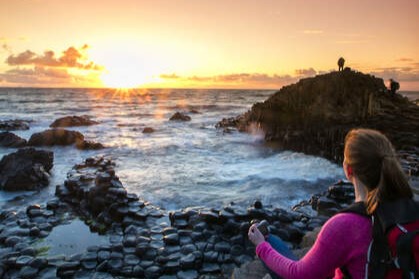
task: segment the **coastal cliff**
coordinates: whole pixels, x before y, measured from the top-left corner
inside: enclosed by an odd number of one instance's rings
[[[363,73],[345,69],[344,71],[327,73],[310,78],[305,78],[294,84],[286,86],[263,102],[254,104],[248,112],[235,118],[225,119],[218,123],[217,127],[235,127],[241,131],[252,132],[259,130],[264,132],[266,141],[275,141],[281,148],[324,157],[340,163],[343,159],[343,149],[344,137],[349,130],[356,127],[373,128],[381,131],[389,137],[398,150],[408,150],[410,154],[419,154],[417,146],[419,141],[419,107],[400,95],[390,96],[382,79]]]

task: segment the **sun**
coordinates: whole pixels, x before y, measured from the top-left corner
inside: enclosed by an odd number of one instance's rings
[[[140,87],[146,83],[147,83],[147,77],[143,74],[136,71],[132,69],[123,69],[125,70],[117,69],[109,70],[105,72],[101,75],[101,79],[103,83],[106,87],[115,88],[135,88]]]

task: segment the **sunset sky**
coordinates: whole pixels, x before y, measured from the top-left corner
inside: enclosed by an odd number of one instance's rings
[[[303,77],[338,69],[336,63],[340,55],[346,59],[346,66],[381,77],[385,79],[394,78],[400,82],[402,90],[419,90],[419,0],[318,0],[314,1],[290,0],[174,0],[170,1],[154,0],[90,0],[0,0],[0,86],[57,87],[148,87],[262,88],[276,89]]]

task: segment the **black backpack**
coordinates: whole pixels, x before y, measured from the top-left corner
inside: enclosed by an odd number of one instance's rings
[[[380,204],[372,216],[367,214],[364,202],[357,202],[340,212],[346,212],[355,213],[372,220],[373,230],[372,240],[369,247],[367,258],[367,274],[366,278],[396,278],[411,279],[418,278],[418,269],[415,259],[419,258],[419,250],[417,246],[419,242],[419,203],[411,199],[404,199]],[[346,267],[340,268],[345,277],[343,278],[352,278]],[[395,249],[396,253],[395,257],[392,256],[391,249]],[[404,227],[414,227],[414,229],[407,229]]]

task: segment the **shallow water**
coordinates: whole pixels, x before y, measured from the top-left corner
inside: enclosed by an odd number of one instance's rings
[[[263,133],[245,134],[236,132],[225,134],[215,128],[215,124],[224,117],[236,116],[248,110],[253,103],[263,101],[275,91],[217,90],[139,90],[128,92],[106,89],[14,89],[0,88],[0,120],[13,119],[22,119],[33,120],[30,131],[14,131],[19,136],[28,139],[32,133],[45,130],[57,118],[70,115],[89,115],[101,124],[92,126],[70,128],[82,132],[87,140],[92,140],[105,144],[108,148],[97,151],[80,151],[73,147],[58,147],[44,148],[54,151],[54,166],[52,170],[50,186],[36,193],[27,193],[23,203],[31,201],[43,201],[54,194],[56,184],[62,184],[72,166],[90,156],[99,154],[110,155],[117,162],[116,171],[125,187],[147,200],[167,209],[175,209],[190,206],[218,206],[234,202],[247,204],[258,198],[270,205],[288,207],[302,199],[308,198],[310,194],[324,190],[331,183],[344,176],[340,167],[324,159],[288,151],[280,152],[263,144]],[[177,111],[186,112],[193,119],[189,122],[174,122],[167,120]],[[0,200],[5,207],[14,195],[0,191]],[[155,128],[156,132],[151,134],[143,134],[142,129],[147,126]],[[11,148],[0,148],[0,156],[13,152]],[[192,108],[200,113],[191,113]]]
[[[40,250],[45,250],[45,254],[48,256],[57,255],[61,255],[70,256],[76,254],[85,252],[88,247],[94,246],[98,246],[109,243],[107,236],[103,236],[96,233],[92,233],[87,225],[82,221],[78,219],[75,219],[68,224],[61,225],[54,227],[48,236],[33,246]]]

